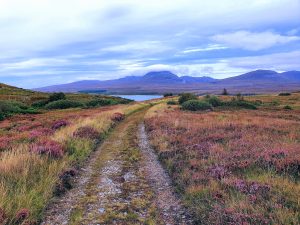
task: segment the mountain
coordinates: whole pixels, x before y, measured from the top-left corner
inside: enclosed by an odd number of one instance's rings
[[[256,70],[241,75],[223,79],[216,79],[209,77],[200,77],[182,76],[180,77],[169,71],[155,71],[146,73],[144,76],[129,76],[113,80],[100,81],[98,80],[87,80],[79,81],[67,84],[56,85],[35,89],[37,90],[47,92],[56,92],[60,91],[65,92],[103,92],[111,94],[161,94],[167,92],[173,92],[177,93],[185,91],[191,91],[201,93],[219,93],[224,87],[230,90],[234,93],[240,92],[257,93],[298,90],[300,89],[300,71],[291,71],[280,73],[270,70]]]
[[[284,72],[279,75],[281,76],[288,80],[299,81],[300,81],[300,71],[287,71],[289,72]]]

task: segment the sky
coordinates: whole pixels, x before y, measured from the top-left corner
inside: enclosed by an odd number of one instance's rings
[[[300,0],[153,0],[149,1],[133,0],[0,0],[0,82],[26,88],[33,88],[82,80],[105,80],[118,78],[130,75],[142,75],[150,71],[169,70],[180,76],[186,75],[195,76],[210,76],[216,78],[223,78],[237,75],[256,69],[269,69],[279,71],[300,70]]]

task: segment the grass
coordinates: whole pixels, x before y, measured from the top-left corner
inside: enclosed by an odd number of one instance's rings
[[[180,110],[180,106],[171,106],[164,104],[154,106],[146,115],[146,126],[152,143],[165,167],[169,172],[178,192],[182,195],[186,205],[193,213],[195,224],[300,224],[300,216],[299,166],[300,158],[299,150],[300,144],[300,126],[299,93],[294,93],[289,96],[280,96],[276,95],[244,97],[247,102],[260,102],[257,110],[222,107],[216,107],[213,112],[196,113]],[[293,105],[293,110],[284,110],[283,105]],[[221,101],[229,101],[233,97],[223,96]],[[269,104],[272,102],[278,102],[278,104]]]
[[[137,147],[137,143],[136,130],[139,122],[142,118],[146,110],[139,112],[136,111],[120,125],[116,129],[112,131],[107,140],[101,147],[101,153],[97,156],[95,164],[93,168],[94,173],[92,175],[84,191],[85,195],[74,208],[71,213],[71,220],[70,224],[92,224],[90,223],[109,224],[115,223],[122,224],[157,224],[156,219],[156,210],[152,203],[153,193],[152,191],[143,177],[144,175],[139,170],[139,162],[141,158],[140,152]],[[118,202],[118,199],[109,199],[110,204],[105,207],[105,212],[98,216],[98,210],[94,211],[89,211],[88,218],[86,218],[86,205],[96,203],[98,199],[97,195],[99,191],[99,171],[104,168],[107,163],[112,161],[117,160],[122,168],[121,172],[123,175],[129,171],[135,171],[138,177],[138,182],[133,181],[122,183],[120,196],[113,196],[116,198],[123,198],[127,200],[124,203]],[[139,190],[139,195],[131,199],[130,195],[138,190]],[[144,210],[148,210],[150,213],[141,217],[140,215]],[[118,139],[118,142],[111,142]]]
[[[111,120],[111,116],[116,112],[124,113],[126,115],[143,108],[147,105],[145,104],[133,104],[129,105],[107,107],[100,109],[92,109],[84,110],[80,109],[72,110],[51,111],[40,115],[20,115],[12,117],[8,120],[3,121],[0,125],[0,136],[1,140],[0,153],[0,208],[4,210],[6,215],[6,224],[17,224],[16,215],[23,209],[29,210],[29,216],[22,222],[36,222],[40,220],[45,207],[53,195],[55,187],[60,181],[59,176],[65,171],[80,165],[95,148],[98,142],[97,140],[86,138],[74,138],[73,133],[80,128],[88,126],[93,128],[102,135],[98,139],[104,138],[109,130],[117,123]],[[64,153],[63,157],[57,158],[52,158],[51,156],[35,154],[30,151],[30,147],[41,140],[51,140],[61,145],[64,149]],[[53,125],[57,120],[64,120],[68,121],[68,125],[55,130],[52,129]],[[39,135],[31,136],[36,133]]]

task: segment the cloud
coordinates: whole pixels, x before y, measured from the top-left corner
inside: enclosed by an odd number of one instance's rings
[[[286,44],[287,43],[300,40],[300,36],[286,36],[275,33],[269,31],[261,32],[238,31],[236,32],[228,33],[215,35],[211,37],[211,40],[215,41],[222,44],[229,46],[233,48],[240,48],[248,50],[255,51],[269,48],[278,45]]]
[[[200,48],[190,48],[183,51],[181,52],[185,54],[197,52],[204,52],[208,51],[221,50],[228,49],[228,47],[226,46],[224,46],[216,44],[210,44],[206,47]]]
[[[202,0],[154,0],[150,1],[130,0],[42,0],[0,0],[0,82],[6,82],[24,87],[40,86],[85,78],[105,80],[133,74],[141,74],[149,70],[169,69],[179,74],[190,75],[202,74],[216,76],[228,76],[232,73],[239,73],[254,67],[269,67],[272,63],[263,58],[262,62],[250,57],[259,57],[263,55],[279,54],[300,50],[299,30],[300,24],[300,0],[294,0],[212,0],[208,1]],[[286,66],[278,62],[279,68],[295,68],[295,63],[291,63],[292,59],[286,59]],[[252,62],[252,66],[244,62],[243,58]],[[231,61],[235,58],[236,62]]]

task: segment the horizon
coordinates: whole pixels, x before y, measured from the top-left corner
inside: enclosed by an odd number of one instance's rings
[[[1,33],[0,42],[0,82],[19,87],[30,89],[47,86],[74,82],[82,80],[109,80],[121,78],[127,76],[142,76],[148,72],[167,70],[179,76],[189,76],[198,77],[207,76],[217,79],[221,79],[240,75],[257,69],[274,70],[278,72],[300,70],[300,2],[296,0],[256,0],[248,1],[226,0],[221,3],[217,0],[207,1],[187,0],[142,2],[134,0],[116,1],[99,1],[93,0],[88,2],[81,0],[49,1],[38,2],[33,0],[23,1],[15,1],[2,0],[0,4],[0,29]]]
[[[254,70],[246,72],[246,73],[233,76],[229,76],[224,78],[213,78],[213,77],[208,75],[204,76],[194,76],[184,75],[179,75],[168,70],[155,70],[149,71],[144,74],[138,75],[129,75],[117,78],[115,79],[120,79],[133,76],[140,77],[142,77],[148,74],[149,73],[153,73],[168,72],[173,74],[180,78],[181,77],[189,76],[190,77],[199,77],[199,78],[203,77],[212,78],[218,80],[220,80],[228,78],[238,77],[238,76],[253,72],[260,71],[271,71],[275,72],[279,74],[286,72],[298,72],[297,70],[289,71],[282,71],[270,70],[256,69],[258,70]],[[49,86],[52,86],[61,85],[73,83],[85,81],[103,81],[116,80],[114,79],[104,80],[90,79],[86,79],[84,80],[79,80],[67,83],[61,83],[50,85]],[[43,86],[43,87],[32,88],[32,90],[46,87],[48,86]]]

